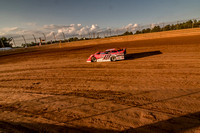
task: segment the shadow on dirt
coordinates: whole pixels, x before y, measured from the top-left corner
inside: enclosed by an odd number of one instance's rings
[[[133,108],[136,108],[147,109],[142,107],[144,106],[151,105],[157,103],[164,102],[175,99],[183,97],[188,96],[195,94],[200,93],[200,91],[195,91],[197,92],[194,92],[183,95],[176,96],[163,99],[157,100],[152,102],[152,101],[141,104],[135,104],[126,106],[128,107],[123,108],[110,111],[106,112],[104,112],[97,114],[91,115],[84,117],[76,118],[68,121],[66,122],[71,122],[75,121],[80,120],[91,118],[97,116],[105,115],[106,114],[113,113],[126,110]],[[164,113],[170,115],[171,115],[171,113],[167,113],[162,111],[156,110],[157,112]],[[152,110],[151,108],[150,110]]]
[[[157,122],[142,126],[135,128],[125,129],[127,130],[121,131],[111,130],[95,128],[87,127],[76,127],[60,126],[48,124],[38,124],[36,123],[30,126],[26,126],[25,127],[26,123],[19,124],[14,123],[16,129],[20,131],[22,127],[22,131],[26,131],[28,132],[31,130],[35,131],[50,132],[79,132],[109,132],[114,133],[116,132],[127,133],[131,132],[136,133],[144,133],[148,132],[152,133],[156,132],[169,133],[173,132],[178,133],[183,132],[194,129],[200,127],[200,111],[196,112],[195,112],[180,116],[171,118],[166,120],[160,121],[156,118]],[[158,100],[152,102],[148,102],[143,104],[136,104],[130,105],[124,108],[105,112],[84,117],[77,118],[67,121],[62,122],[62,123],[69,124],[73,122],[73,121],[77,121],[90,118],[97,116],[104,115],[109,113],[113,113],[133,108],[134,107],[145,109],[147,109],[142,106],[149,105],[156,103],[164,102],[169,100],[173,100],[175,99],[200,93],[200,91],[195,91],[197,92],[192,92],[187,94],[171,97]],[[12,128],[13,123],[11,123],[0,121],[0,127],[2,127],[11,126]],[[78,94],[71,94],[65,94],[74,96],[75,95],[81,97],[86,97],[86,96],[80,93]],[[172,113],[161,112],[163,111],[156,110],[156,112],[164,113],[169,115],[170,116],[174,116],[170,114]],[[120,100],[123,94],[119,93],[118,93],[114,96],[116,97],[120,96]],[[104,96],[103,94],[108,92],[102,92],[101,96],[101,98],[107,100]],[[127,94],[123,96],[127,97]],[[152,111],[152,108],[148,110]],[[111,96],[110,98],[114,100]],[[33,126],[35,128],[30,128]],[[91,95],[87,96],[87,97],[91,97],[89,96]],[[96,97],[99,99],[100,97]],[[101,101],[99,102],[103,102],[105,101]],[[147,93],[149,92],[144,92]],[[28,129],[26,128],[29,127]]]
[[[131,53],[126,55],[125,58],[125,60],[131,60],[145,57],[156,55],[162,54],[162,52],[160,51],[152,51],[148,52],[136,53]]]
[[[154,103],[162,102],[179,98],[192,95],[195,94],[200,93],[200,91],[190,93],[186,94],[167,98],[159,100],[153,101],[155,102],[149,102],[142,104],[137,105],[137,104],[131,105],[133,106],[130,105],[125,108],[105,112],[97,114],[70,120],[68,121],[58,121],[55,123],[61,123],[63,125],[58,125],[41,123],[33,123],[15,122],[0,120],[0,132],[21,132],[25,133],[40,132],[55,132],[53,133],[62,132],[92,132],[90,133],[97,132],[101,132],[114,133],[118,132],[125,133],[143,133],[148,132],[152,133],[157,132],[167,133],[176,132],[178,133],[183,132],[194,129],[200,127],[200,111],[191,113],[184,115],[176,117],[171,118],[166,120],[160,121],[156,118],[157,122],[134,128],[130,128],[122,131],[117,130],[119,131],[108,129],[97,128],[91,127],[86,127],[74,125],[72,123],[73,121],[77,121],[94,117],[94,116],[98,116],[110,113],[113,113],[133,108],[133,107],[137,107],[142,109],[146,109],[142,107],[145,105],[150,105]],[[77,94],[73,94],[69,93],[64,95],[70,95],[74,96],[75,95],[81,97],[85,97],[85,95]],[[102,99],[108,100],[104,98],[104,93],[108,93],[106,92],[102,92],[101,96],[102,96]],[[122,95],[124,95],[120,93],[116,93],[115,97],[117,97]],[[157,112],[164,113],[166,113],[158,110],[157,111]],[[0,105],[1,109],[4,107]],[[128,96],[124,94],[126,98]],[[99,99],[101,97],[96,97]],[[149,92],[145,92],[143,93],[147,93]],[[86,96],[89,97],[91,96]]]
[[[183,132],[200,127],[200,112],[197,112],[193,113],[185,115],[178,117],[176,117],[162,121],[157,122],[152,124],[147,125],[136,128],[131,128],[127,130],[121,132],[130,133],[128,132],[135,133],[141,133],[152,132],[160,133],[158,132],[167,133],[179,133]]]
[[[26,133],[45,132],[55,132],[53,133],[62,132],[73,132],[80,133],[84,132],[99,133],[105,132],[110,133],[144,133],[148,132],[152,133],[156,132],[169,133],[173,132],[174,133],[178,133],[191,130],[199,127],[200,125],[200,112],[194,112],[196,113],[192,113],[178,117],[176,117],[162,121],[157,122],[152,124],[146,125],[136,128],[132,128],[122,131],[111,130],[105,129],[96,128],[88,127],[79,127],[75,126],[75,127],[68,126],[62,125],[64,126],[58,125],[39,123],[30,123],[16,122],[0,121],[0,132],[21,132]]]
[[[88,127],[70,126],[49,124],[43,123],[32,123],[16,122],[0,121],[0,132],[4,133],[88,133],[89,132],[94,133],[99,133],[106,132],[117,133],[120,131],[109,130],[105,129],[101,129],[89,127]]]

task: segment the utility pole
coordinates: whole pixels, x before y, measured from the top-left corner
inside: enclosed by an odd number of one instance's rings
[[[62,32],[64,40],[65,41],[66,37],[65,39],[65,34]]]
[[[95,40],[95,32],[93,32],[93,37]]]
[[[45,43],[46,41],[46,37],[44,33],[42,33],[44,35]]]
[[[192,29],[194,26],[194,20],[193,18],[192,25]]]
[[[140,26],[138,24],[138,31],[140,31]]]
[[[150,34],[152,30],[152,25],[150,23]]]
[[[163,28],[162,26],[163,30],[164,32],[164,27],[165,23],[163,23]]]
[[[37,43],[36,39],[33,33],[33,37],[35,41],[35,43]]]
[[[89,39],[91,39],[91,35],[92,36],[90,32],[89,34]]]
[[[56,37],[53,31],[54,40],[56,41]]]
[[[24,36],[22,35],[23,40],[24,38],[25,46],[27,44]]]
[[[5,47],[3,42],[2,39],[3,38],[0,38],[2,46]]]
[[[40,36],[39,39],[40,41],[39,46],[43,45],[42,44],[42,40]]]
[[[178,29],[179,25],[178,27],[179,21],[177,21],[177,31]]]
[[[16,48],[16,45],[13,37],[11,37],[15,46]]]

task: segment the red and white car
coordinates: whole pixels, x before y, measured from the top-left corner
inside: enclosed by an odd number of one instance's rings
[[[103,52],[97,52],[94,54],[90,55],[90,56],[87,60],[87,62],[103,62],[112,61],[123,60],[125,59],[126,49],[126,48],[119,49],[113,48],[112,49],[108,49]]]

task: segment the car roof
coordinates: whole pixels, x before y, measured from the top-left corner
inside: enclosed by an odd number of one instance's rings
[[[107,51],[112,51],[117,49],[113,48],[111,49],[104,50]]]

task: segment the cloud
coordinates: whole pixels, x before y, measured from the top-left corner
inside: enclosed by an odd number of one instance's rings
[[[6,33],[0,32],[0,36],[4,36],[5,34]]]
[[[152,29],[157,25],[155,24],[151,24],[150,27]]]
[[[47,25],[43,26],[47,29],[50,29],[55,32],[56,32],[56,36],[62,35],[63,37],[63,33],[68,36],[83,35],[89,34],[91,32],[98,32],[100,31],[100,27],[96,24],[94,24],[90,26],[83,26],[80,24],[71,24],[68,26],[67,26],[51,25],[53,24],[49,25]]]
[[[42,33],[38,30],[36,29],[30,30],[32,29],[27,29],[16,27],[8,27],[0,29],[0,33],[6,35],[6,36],[10,35],[8,36],[15,35],[23,35],[32,34],[30,35],[35,34]]]
[[[34,22],[29,22],[24,24],[27,24],[25,25],[32,26],[36,26],[38,25]]]
[[[8,27],[1,29],[0,30],[0,35],[6,35],[11,34],[20,35],[26,35],[39,34],[39,36],[43,33],[45,33],[47,37],[48,36],[52,36],[53,32],[56,36],[63,36],[63,33],[67,36],[71,37],[69,36],[83,35],[87,35],[91,33],[106,33],[111,31],[114,34],[118,33],[119,34],[120,34],[128,30],[129,31],[135,31],[138,26],[138,24],[131,24],[131,23],[129,24],[124,26],[120,28],[109,28],[111,27],[104,28],[100,28],[97,24],[93,24],[89,26],[84,26],[81,24],[60,25],[51,24],[49,25],[44,25],[40,27],[38,26],[34,29],[27,29],[16,27]],[[30,25],[35,25],[35,23],[26,23]]]
[[[49,25],[44,25],[43,28],[45,30],[57,30],[58,29],[71,27],[72,26],[59,25],[51,24]]]
[[[112,34],[113,34],[117,35],[118,33],[118,35],[121,34],[122,34],[127,31],[132,32],[134,33],[137,29],[139,26],[138,24],[131,24],[130,22],[130,24],[123,26],[120,28],[111,28],[111,30]],[[104,31],[109,32],[110,28],[107,28],[108,29]]]
[[[3,27],[2,32],[8,33],[9,32],[16,32],[20,30],[20,28],[16,27],[7,27],[5,28],[4,29]]]
[[[131,23],[127,25],[122,29],[125,29],[129,31],[133,31],[137,28],[135,27],[138,27],[138,24],[131,24]]]
[[[0,36],[11,37],[15,37],[23,34],[21,33],[24,31],[22,28],[16,27],[6,27],[1,29],[0,30]]]
[[[87,25],[86,27],[82,27],[79,31],[78,34],[81,35],[85,35],[89,33],[89,27]]]
[[[55,35],[53,31],[49,32],[51,33],[46,34],[46,38],[49,40],[54,40],[54,35]]]
[[[33,28],[28,28],[12,27],[8,27],[0,29],[0,36],[13,37],[17,39],[17,38],[22,40],[22,35],[24,35],[27,40],[33,41],[33,34],[37,37],[35,38],[44,37],[43,33],[46,35],[47,41],[52,40],[54,40],[54,34],[57,40],[62,39],[65,37],[68,38],[76,36],[78,37],[83,36],[87,36],[94,33],[97,35],[97,32],[101,38],[102,37],[112,34],[113,35],[122,34],[128,30],[133,32],[139,27],[138,24],[133,24],[131,23],[126,25],[119,28],[112,28],[108,27],[106,28],[102,28],[96,24],[93,24],[88,26],[84,26],[81,24],[60,25],[58,25],[52,24],[40,26],[35,23],[30,23],[32,22],[26,24],[30,26],[36,26]]]
[[[90,29],[90,31],[98,31],[99,29],[99,27],[96,23],[95,25],[93,24]]]

